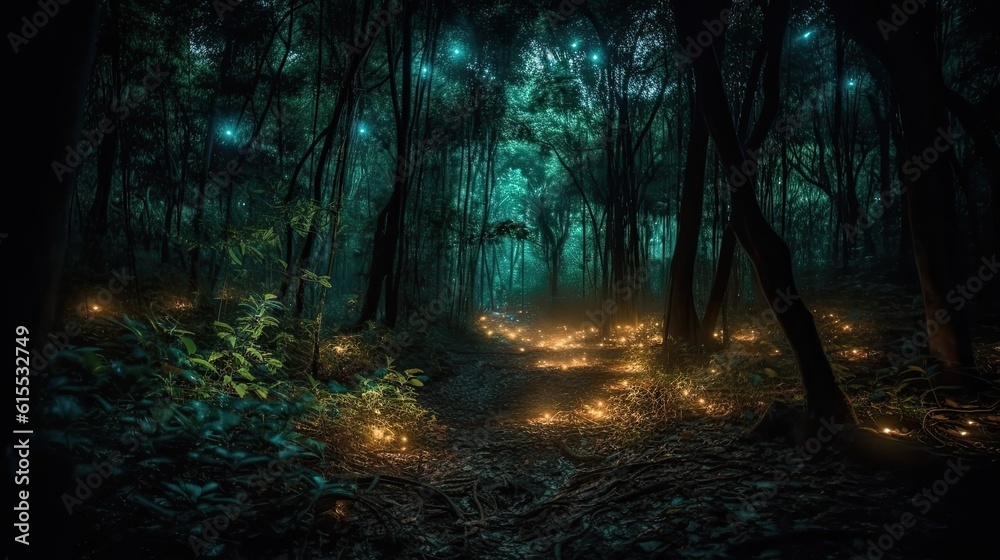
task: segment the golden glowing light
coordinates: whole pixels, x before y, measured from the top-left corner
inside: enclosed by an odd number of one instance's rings
[[[92,305],[91,308],[91,310],[96,312],[101,310],[100,306],[96,305]]]
[[[893,431],[890,428],[886,427],[887,428],[883,428],[883,433],[888,434],[889,434]]]
[[[967,436],[968,434],[968,432],[963,430],[959,432],[959,435],[963,436]]]
[[[481,316],[480,319],[480,321],[486,321],[487,319],[487,317],[485,316]]]
[[[698,403],[704,405],[706,402],[704,398],[699,398],[698,401]]]

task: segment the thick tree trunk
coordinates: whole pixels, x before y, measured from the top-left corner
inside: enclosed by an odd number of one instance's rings
[[[411,156],[410,132],[412,88],[412,66],[406,62],[412,60],[413,39],[412,20],[415,4],[409,3],[400,16],[402,23],[401,41],[402,45],[401,83],[397,90],[394,63],[390,69],[390,84],[392,91],[396,125],[396,149],[397,161],[393,182],[393,189],[389,200],[381,212],[376,226],[368,285],[358,324],[374,319],[383,296],[385,304],[385,323],[394,327],[398,314],[398,286],[395,280],[396,262],[404,224],[406,196],[414,169],[420,162],[414,161]],[[390,63],[396,59],[390,40],[388,52]]]
[[[671,264],[667,314],[664,331],[665,335],[692,344],[697,344],[705,341],[693,298],[694,274],[703,208],[706,159],[708,150],[709,133],[700,103],[696,99],[692,104],[692,124],[685,168],[684,184],[682,194],[677,239]]]
[[[904,163],[901,170],[910,229],[925,309],[926,346],[931,356],[944,369],[940,380],[944,385],[974,387],[973,377],[963,374],[975,368],[974,358],[964,306],[947,300],[949,290],[964,280],[957,242],[956,202],[956,179],[949,162],[955,138],[951,131],[947,108],[946,90],[936,55],[933,16],[934,6],[927,6],[917,11],[905,25],[887,28],[878,22],[891,21],[894,4],[888,0],[831,0],[835,13],[855,35],[859,42],[880,59],[891,79],[899,104],[904,156]]]
[[[793,278],[791,255],[787,246],[766,221],[756,200],[753,156],[746,152],[735,128],[718,60],[710,50],[693,60],[699,99],[703,104],[708,127],[726,169],[731,171],[733,213],[731,223],[735,237],[752,262],[758,283],[789,342],[804,382],[808,417],[814,422],[825,419],[843,422],[854,420],[848,400],[838,387],[811,314],[801,300]],[[788,11],[788,0],[776,0],[768,9],[778,10],[765,26],[774,25],[765,35],[768,41],[768,70],[775,72],[780,59]],[[687,37],[697,35],[701,21],[713,18],[709,10],[691,5],[681,0],[673,0],[682,45]],[[770,127],[767,119],[762,117],[751,136]],[[777,88],[776,73],[765,77],[768,81],[767,87]]]
[[[59,497],[74,484],[72,464],[59,450],[64,446],[50,447],[42,434],[47,430],[57,434],[61,426],[45,425],[40,418],[43,402],[35,401],[43,388],[43,380],[52,373],[41,358],[64,345],[80,343],[72,337],[76,329],[57,319],[59,285],[65,259],[69,208],[80,166],[68,165],[68,150],[92,154],[96,147],[81,147],[81,134],[87,88],[94,62],[100,3],[94,0],[81,0],[57,6],[60,11],[41,29],[25,34],[21,18],[41,11],[36,0],[7,2],[4,30],[31,38],[5,47],[4,66],[17,79],[8,86],[6,102],[9,112],[29,117],[30,126],[16,126],[16,139],[5,145],[5,158],[13,172],[11,188],[17,189],[16,197],[8,196],[2,205],[0,228],[0,252],[8,296],[4,316],[4,332],[13,339],[19,326],[27,327],[28,349],[33,350],[30,379],[32,401],[28,424],[19,424],[16,429],[33,430],[34,434],[12,434],[5,439],[5,457],[16,458],[13,446],[18,439],[30,440],[30,485],[7,486],[30,494],[30,534],[26,534],[30,548],[14,541],[10,549],[25,557],[54,558],[78,558],[79,552],[74,547],[83,530],[79,519],[71,519]],[[16,461],[5,461],[5,477],[13,483]]]

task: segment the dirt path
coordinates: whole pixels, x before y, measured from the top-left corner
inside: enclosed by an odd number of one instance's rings
[[[604,402],[630,384],[639,384],[646,374],[628,368],[629,357],[621,347],[549,335],[545,343],[501,340],[490,330],[492,337],[455,342],[448,350],[451,374],[420,389],[419,403],[434,412],[444,431],[429,445],[428,458],[408,474],[445,492],[462,513],[458,519],[431,492],[419,492],[416,512],[411,498],[385,504],[397,508],[419,529],[402,552],[394,545],[386,557],[471,558],[486,560],[546,558],[615,559],[648,558],[730,559],[735,558],[825,558],[846,560],[867,555],[868,539],[876,540],[905,513],[917,513],[911,499],[932,479],[917,482],[887,471],[873,471],[845,460],[836,449],[793,465],[789,462],[790,446],[783,442],[746,443],[739,439],[746,428],[730,416],[692,415],[656,426],[641,439],[615,449],[607,445],[607,435],[624,427],[600,422]],[[982,476],[975,481],[949,489],[952,499],[926,513],[877,559],[979,558],[976,539],[984,518],[970,514],[966,502],[980,493]]]

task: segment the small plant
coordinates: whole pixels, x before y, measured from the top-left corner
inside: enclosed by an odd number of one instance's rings
[[[411,368],[400,372],[396,369],[393,358],[387,357],[387,362],[385,367],[376,371],[374,375],[390,382],[395,383],[401,386],[408,385],[416,387],[421,387],[429,379],[425,376],[415,374],[422,374],[423,370],[415,368]]]
[[[187,361],[192,365],[210,373],[221,374],[223,384],[243,397],[249,392],[253,392],[262,399],[266,399],[270,388],[259,382],[258,375],[274,376],[284,365],[265,345],[265,332],[280,325],[273,313],[284,308],[272,293],[261,296],[248,296],[238,306],[244,313],[235,320],[236,326],[220,321],[214,321],[215,335],[221,342],[221,347],[211,351],[207,356],[198,352],[195,341],[183,336],[178,339],[184,346],[187,353]]]

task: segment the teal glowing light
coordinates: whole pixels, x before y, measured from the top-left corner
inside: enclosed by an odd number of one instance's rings
[[[231,130],[226,130],[226,134],[227,136],[231,136],[233,134]]]
[[[803,39],[807,39],[811,36],[813,32],[811,31],[807,31],[802,37]]]

